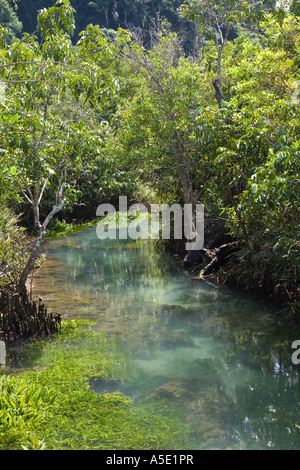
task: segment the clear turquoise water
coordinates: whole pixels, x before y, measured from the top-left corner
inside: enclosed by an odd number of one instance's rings
[[[299,366],[292,364],[292,342],[300,337],[300,330],[279,319],[275,309],[242,293],[203,280],[192,281],[189,273],[185,272],[175,258],[167,254],[155,252],[152,242],[136,242],[112,240],[100,241],[93,228],[78,234],[47,242],[43,248],[47,255],[47,261],[33,279],[33,292],[42,297],[50,310],[61,311],[63,318],[86,318],[94,321],[97,329],[115,335],[120,349],[135,366],[137,373],[127,384],[112,384],[136,400],[146,400],[164,398],[177,405],[184,425],[188,427],[191,441],[190,446],[195,449],[300,449],[300,411]],[[92,386],[97,390],[101,386],[95,382]]]

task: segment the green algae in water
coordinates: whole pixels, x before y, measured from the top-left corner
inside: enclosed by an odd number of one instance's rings
[[[23,356],[23,365],[28,371],[17,374],[3,376],[3,387],[7,389],[12,398],[7,407],[2,406],[0,430],[0,449],[40,448],[53,450],[134,449],[179,449],[185,446],[186,433],[178,418],[178,413],[163,400],[135,405],[130,397],[124,395],[118,390],[99,394],[90,387],[91,377],[101,377],[108,382],[132,380],[136,373],[133,366],[116,351],[114,337],[93,330],[91,322],[79,321],[69,321],[63,323],[62,331],[53,338],[33,343],[28,346]],[[27,403],[26,414],[20,405],[23,401]],[[15,402],[15,416],[10,415],[10,408],[14,407]],[[18,413],[26,418],[17,420]],[[27,395],[30,390],[30,401]]]
[[[128,396],[130,411],[145,411],[145,405],[154,406],[159,417],[165,413],[167,427],[174,405],[181,412],[178,434],[187,428],[189,432],[188,443],[182,445],[182,449],[203,448],[268,449],[300,449],[299,424],[300,415],[299,392],[299,367],[291,363],[291,343],[300,336],[299,331],[276,317],[274,309],[267,307],[248,296],[230,289],[224,289],[202,281],[192,282],[171,257],[157,255],[148,242],[134,250],[125,248],[127,241],[98,240],[94,229],[64,239],[47,242],[45,248],[55,262],[47,272],[47,261],[41,268],[40,282],[34,277],[35,293],[45,298],[52,288],[53,298],[49,303],[50,310],[62,312],[64,318],[91,318],[100,332],[113,334],[118,347],[109,351],[121,351],[127,365],[125,369],[130,379],[123,382],[130,389],[122,389]],[[91,381],[86,381],[89,393],[102,376],[94,369]],[[144,436],[139,445],[143,448],[151,442]],[[105,383],[111,385],[113,378],[108,376]],[[176,438],[168,447],[177,446]],[[100,387],[98,396],[105,397]],[[163,404],[158,414],[158,401]]]

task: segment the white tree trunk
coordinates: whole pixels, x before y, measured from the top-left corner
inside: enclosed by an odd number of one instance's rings
[[[35,263],[39,255],[39,249],[43,240],[44,240],[46,233],[46,229],[50,221],[51,221],[55,214],[59,212],[62,208],[64,203],[63,192],[66,183],[63,183],[59,191],[58,196],[58,204],[53,206],[53,208],[44,221],[44,223],[40,226],[38,235],[28,260],[22,272],[16,289],[16,293],[20,295],[25,289],[27,279],[30,272],[34,269]]]

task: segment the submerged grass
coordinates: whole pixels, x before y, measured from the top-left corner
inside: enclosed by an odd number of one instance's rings
[[[12,375],[1,374],[0,379],[0,449],[92,450],[97,449],[110,450],[183,449],[185,445],[185,432],[176,411],[163,401],[151,402],[146,405],[137,405],[129,398],[117,392],[100,395],[90,389],[89,382],[92,377],[100,377],[113,380],[118,379],[125,380],[135,374],[134,369],[117,351],[113,337],[93,330],[91,323],[86,321],[68,321],[63,323],[61,331],[51,339],[36,342],[29,345],[24,356],[25,371]]]
[[[96,226],[98,219],[94,219],[94,220],[82,223],[66,223],[64,220],[60,221],[55,218],[47,231],[46,239],[53,239],[60,238],[64,236],[80,232],[89,228]]]

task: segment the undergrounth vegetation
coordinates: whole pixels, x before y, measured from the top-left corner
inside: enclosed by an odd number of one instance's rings
[[[18,364],[14,360],[0,374],[0,449],[187,449],[193,437],[177,415],[180,409],[185,424],[192,418],[202,443],[215,438],[223,424],[218,422],[219,396],[204,375],[201,379],[201,397],[208,406],[196,414],[198,395],[192,394],[190,407],[184,411],[181,407],[181,395],[190,392],[182,382],[170,382],[157,387],[155,401],[142,401],[126,395],[124,386],[106,394],[92,387],[96,381],[131,383],[139,390],[142,379],[120,353],[113,337],[97,332],[91,323],[67,322],[60,326],[62,311],[55,317],[47,316],[43,298],[49,300],[52,280],[49,269],[45,290],[31,303],[29,288],[33,289],[34,271],[45,259],[41,252],[44,240],[65,236],[93,226],[106,214],[114,217],[121,196],[126,196],[129,207],[127,217],[138,217],[141,207],[162,206],[169,208],[172,226],[166,241],[162,236],[155,247],[161,252],[172,254],[184,269],[193,272],[192,283],[217,281],[218,287],[228,286],[261,298],[275,307],[281,336],[285,320],[298,327],[300,316],[300,238],[300,0],[159,0],[153,1],[0,0],[0,339],[5,345],[24,340],[28,343]],[[116,281],[117,269],[91,258],[91,279],[85,270],[84,250],[81,246],[82,273],[90,288]],[[203,207],[204,243],[202,249],[186,251],[185,240],[178,238],[177,227],[194,237],[199,204]],[[256,355],[261,354],[255,335],[249,341],[244,326],[249,319],[243,316],[237,341],[244,358],[249,343]],[[80,315],[88,308],[88,318],[97,318],[88,297],[81,293],[76,300]],[[223,332],[214,314],[219,300],[211,296],[208,307],[214,321],[213,338],[219,338]],[[125,319],[130,313],[132,297],[128,298],[124,281],[124,290],[116,302],[127,305],[122,311]],[[134,265],[126,267],[126,281],[144,281]],[[140,247],[141,234],[122,246],[124,250]],[[191,227],[182,226],[185,208],[191,209]],[[160,398],[169,395],[177,400],[177,410]],[[58,282],[51,294],[64,297]],[[183,208],[178,218],[171,212],[173,206]],[[155,271],[150,257],[146,262],[150,274]],[[159,269],[159,282],[165,273],[160,260]],[[250,321],[256,322],[256,312],[250,312]],[[108,315],[113,307],[103,303]]]
[[[180,422],[177,412],[165,404],[163,400],[141,406],[134,404],[132,400],[118,392],[100,394],[90,389],[90,382],[93,377],[100,377],[107,380],[124,380],[134,373],[130,364],[117,352],[113,337],[93,330],[91,321],[64,321],[61,330],[51,339],[31,342],[22,354],[22,373],[11,364],[10,369],[0,375],[0,450],[69,450],[168,449],[180,449],[185,443],[186,432]]]
[[[194,218],[197,204],[203,204],[205,221],[205,245],[194,268],[200,277],[216,274],[220,282],[233,285],[278,304],[283,315],[298,320],[300,311],[299,270],[300,243],[299,238],[299,152],[300,56],[299,1],[245,0],[209,1],[205,0],[141,2],[85,2],[81,0],[48,0],[16,1],[0,0],[0,220],[0,287],[10,291],[12,295],[23,295],[28,277],[34,268],[43,238],[76,232],[78,224],[92,224],[100,204],[117,205],[120,196],[126,195],[130,203],[178,205],[191,207]],[[23,243],[25,234],[35,235],[25,257]]]
[[[98,220],[96,219],[89,222],[79,223],[76,222],[72,223],[68,223],[64,220],[60,221],[56,218],[52,223],[49,230],[47,232],[47,239],[52,239],[68,235],[82,231],[94,226],[95,226]]]

